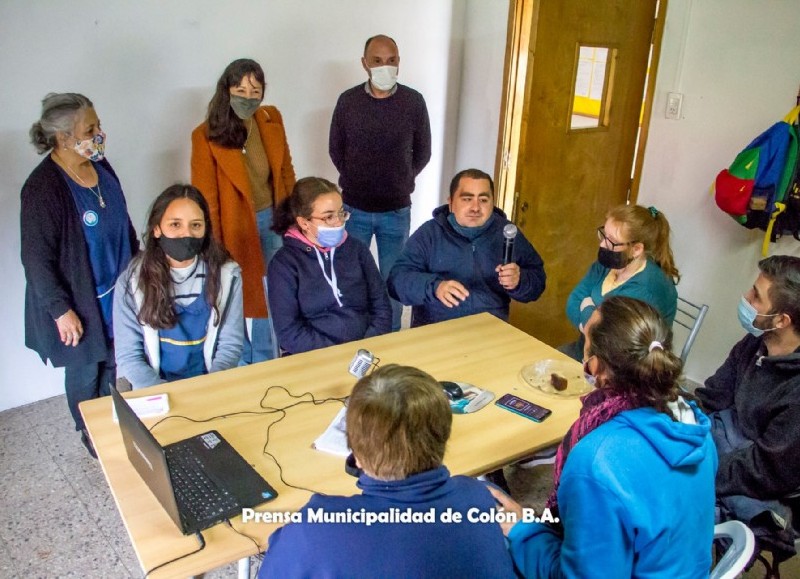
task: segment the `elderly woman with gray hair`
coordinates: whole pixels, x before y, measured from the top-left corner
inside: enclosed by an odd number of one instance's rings
[[[43,99],[41,118],[31,126],[30,138],[38,153],[47,155],[26,180],[21,193],[21,256],[26,278],[25,313],[25,344],[54,366],[65,368],[65,387],[68,405],[81,439],[90,454],[95,455],[78,408],[79,402],[107,394],[116,379],[111,315],[115,282],[139,246],[129,215],[120,182],[104,155],[106,137],[91,101],[83,95],[72,93],[50,93]]]

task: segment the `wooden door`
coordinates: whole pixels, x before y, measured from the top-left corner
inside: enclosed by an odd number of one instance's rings
[[[512,303],[511,323],[554,347],[577,339],[578,331],[567,320],[565,310],[567,297],[595,259],[598,246],[596,228],[603,223],[606,210],[629,199],[648,62],[656,15],[657,0],[534,0],[517,160],[515,184],[515,222],[542,255],[547,273],[547,289],[539,300],[531,304]],[[596,128],[575,128],[572,105],[580,47],[604,47],[607,53],[606,82]]]

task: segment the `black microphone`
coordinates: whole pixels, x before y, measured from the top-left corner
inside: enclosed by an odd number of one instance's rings
[[[513,224],[510,223],[505,225],[503,231],[503,235],[505,239],[504,244],[504,250],[503,265],[509,264],[512,260],[512,256],[514,241],[519,229]]]

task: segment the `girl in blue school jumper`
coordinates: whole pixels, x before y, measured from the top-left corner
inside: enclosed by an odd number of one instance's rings
[[[133,388],[141,388],[164,382],[187,378],[235,367],[241,354],[244,332],[242,306],[241,269],[212,235],[208,204],[197,188],[187,185],[173,185],[160,194],[150,210],[145,237],[145,249],[129,266],[117,281],[114,304],[117,373],[131,382]]]

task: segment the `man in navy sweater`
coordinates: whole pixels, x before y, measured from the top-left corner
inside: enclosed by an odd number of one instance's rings
[[[504,320],[508,318],[510,300],[529,302],[537,299],[545,289],[546,277],[542,259],[525,237],[519,232],[514,239],[513,252],[509,263],[503,265],[505,240],[503,229],[510,223],[503,212],[494,206],[494,191],[491,176],[477,169],[467,169],[456,174],[451,183],[449,203],[434,210],[432,219],[421,226],[409,240],[389,276],[388,287],[390,296],[413,308],[411,326],[419,326],[487,311]]]
[[[379,35],[367,40],[361,62],[369,77],[367,81],[342,93],[337,102],[330,127],[329,150],[330,156],[340,175],[339,179],[346,210],[352,214],[346,226],[349,234],[369,247],[374,234],[377,243],[379,268],[385,281],[409,235],[411,195],[415,187],[415,178],[429,162],[431,154],[431,131],[426,105],[421,93],[396,82],[400,59],[396,43],[390,37]],[[399,331],[402,306],[393,301],[392,331]]]
[[[301,511],[302,522],[291,523],[272,534],[259,574],[259,578],[276,577],[514,577],[513,567],[498,522],[477,522],[481,515],[488,518],[496,505],[484,484],[470,477],[452,476],[442,462],[452,423],[450,406],[439,383],[425,372],[412,367],[387,365],[358,381],[349,397],[347,416],[347,437],[358,467],[363,470],[357,484],[363,494],[347,497],[315,494]]]

